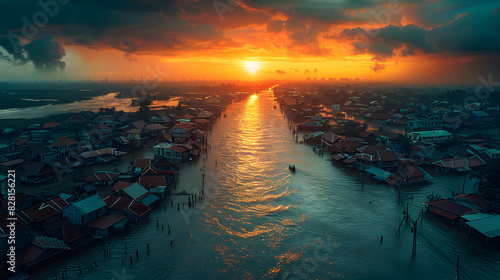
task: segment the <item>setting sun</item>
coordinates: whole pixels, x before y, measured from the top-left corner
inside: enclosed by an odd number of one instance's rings
[[[255,61],[250,61],[246,62],[246,67],[249,72],[253,74],[257,72],[258,71],[260,67],[260,63]]]

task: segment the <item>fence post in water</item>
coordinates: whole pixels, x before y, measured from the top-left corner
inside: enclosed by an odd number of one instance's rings
[[[456,279],[458,280],[460,279],[459,270],[460,270],[459,265],[460,267],[460,257],[461,256],[457,255],[457,264]]]
[[[138,260],[139,257],[138,250],[136,250],[136,257]]]
[[[148,256],[150,252],[150,247],[148,242],[147,244],[147,252]]]
[[[413,233],[413,241],[412,256],[414,257],[416,255],[417,239],[417,222],[419,221],[416,221],[412,224],[414,224],[414,227],[410,229]]]
[[[130,257],[130,265],[134,264],[133,263],[132,257]]]
[[[125,241],[124,245],[125,249],[125,254],[127,254],[127,244]]]

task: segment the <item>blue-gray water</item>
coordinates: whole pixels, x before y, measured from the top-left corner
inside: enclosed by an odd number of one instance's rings
[[[201,187],[200,169],[206,165],[206,200],[190,210],[179,211],[167,201],[167,208],[154,210],[148,219],[132,226],[129,232],[114,237],[102,245],[92,247],[70,259],[54,262],[36,273],[34,279],[55,279],[55,273],[66,265],[70,279],[258,279],[267,278],[290,279],[327,279],[340,277],[347,279],[455,279],[457,253],[461,256],[462,279],[500,279],[500,253],[482,248],[482,243],[474,239],[469,243],[465,234],[437,219],[427,217],[419,225],[417,253],[415,258],[411,257],[412,235],[408,228],[403,228],[398,238],[396,234],[403,208],[398,204],[398,191],[383,184],[367,179],[361,188],[361,177],[354,172],[346,173],[313,152],[311,147],[294,143],[287,120],[274,108],[272,92],[265,92],[228,107],[226,118],[219,119],[209,137],[211,145],[206,163],[200,159],[196,165],[186,165],[181,169],[180,188],[197,193]],[[463,176],[432,173],[436,178],[433,184],[403,188],[402,198],[410,203],[411,216],[415,218],[419,213],[426,196],[433,192],[449,197],[450,190],[461,191]],[[287,167],[290,162],[296,165],[298,171],[292,175]],[[97,261],[98,267],[89,272],[85,266]],[[184,197],[174,198],[174,204],[188,202]],[[107,247],[112,257],[104,258],[103,251]],[[82,276],[78,271],[78,265],[84,266]],[[127,242],[128,252],[124,254],[124,242]],[[150,254],[145,253],[149,242]],[[134,254],[139,250],[139,260]],[[172,231],[168,235],[168,223]],[[155,225],[158,219],[160,228]]]

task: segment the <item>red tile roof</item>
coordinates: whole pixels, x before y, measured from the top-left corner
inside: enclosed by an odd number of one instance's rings
[[[382,150],[389,150],[388,147],[381,145],[367,145],[358,149],[358,151],[363,153],[370,154],[375,154],[377,151]]]
[[[52,121],[53,122],[45,123],[43,126],[44,129],[48,129],[53,128],[60,126],[60,124],[56,122]]]
[[[146,168],[145,167],[141,173],[141,175],[144,175],[148,173],[158,174],[158,170],[153,166],[152,165],[148,165]]]
[[[123,212],[132,204],[133,201],[134,200],[128,197],[124,197],[112,195],[100,195],[101,199],[107,204],[107,208],[111,209],[116,211]]]
[[[187,151],[186,149],[180,146],[176,145],[173,146],[168,149],[170,149],[174,151],[180,152],[181,153]]]
[[[123,189],[133,184],[134,183],[122,181],[118,181],[112,188],[113,191],[118,191]]]
[[[141,217],[146,214],[150,212],[152,210],[150,207],[143,203],[135,200],[129,208],[129,209],[139,217]]]
[[[167,186],[167,183],[164,176],[160,175],[155,175],[157,176],[141,176],[139,179],[139,183],[147,189],[151,188],[149,187]]]
[[[470,212],[474,212],[475,210],[469,207],[464,206],[460,204],[447,200],[439,200],[435,201],[427,202],[425,204],[439,209],[447,212],[454,215],[461,216]]]
[[[77,141],[66,137],[60,137],[55,140],[55,141],[50,144],[50,146],[65,147],[75,145],[79,143],[81,143]]]
[[[398,154],[394,151],[390,150],[380,150],[376,152],[377,157],[383,162],[394,161],[400,161],[401,159]]]
[[[144,168],[151,164],[152,159],[136,159],[134,163],[134,168]]]
[[[120,174],[118,173],[107,171],[99,171],[92,174],[90,174],[86,175],[86,181],[89,182],[97,182],[112,181],[116,179]]]
[[[185,123],[180,123],[182,124],[179,124],[173,127],[172,130],[176,128],[178,128],[188,131],[192,131],[194,128],[191,126]]]
[[[90,236],[89,234],[79,231],[71,224],[67,218],[61,218],[54,222],[44,225],[49,235],[60,239],[66,243],[71,246],[72,243],[82,239]]]
[[[54,208],[52,205],[39,203],[41,204],[38,204],[18,212],[16,214],[19,218],[23,220],[26,224],[30,225],[34,223],[39,223],[44,221],[52,217],[59,215],[60,211]]]
[[[466,195],[466,200],[468,200],[469,201],[480,209],[488,209],[492,207],[490,203],[477,194],[471,194],[467,196]]]
[[[76,113],[67,120],[66,123],[85,123],[88,121],[80,115],[81,114]]]
[[[47,205],[50,205],[55,209],[59,211],[61,211],[61,210],[69,205],[69,203],[61,197],[59,196],[56,197],[43,203],[42,206],[43,207]]]
[[[91,228],[104,229],[108,228],[113,225],[125,219],[127,217],[124,215],[117,214],[111,213],[108,213],[84,225]]]

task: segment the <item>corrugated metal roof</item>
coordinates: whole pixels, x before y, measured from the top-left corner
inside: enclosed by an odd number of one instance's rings
[[[491,217],[492,215],[484,213],[477,213],[475,214],[470,214],[462,215],[461,217],[466,220],[471,222],[474,221],[482,219]]]
[[[74,203],[72,204],[82,212],[86,214],[90,213],[103,207],[106,207],[106,204],[97,194],[82,200]]]
[[[391,173],[384,170],[380,168],[376,167],[370,167],[366,169],[365,170],[365,171],[373,175],[374,175],[375,178],[379,180],[384,181],[388,179],[390,177]]]
[[[158,196],[153,194],[150,194],[148,195],[140,201],[143,203],[149,206],[150,205],[157,201],[158,199],[159,201],[159,197]]]
[[[59,196],[65,200],[67,201],[69,199],[73,197],[73,195],[65,193],[60,193]]]
[[[489,238],[492,238],[500,236],[500,215],[496,215],[488,218],[481,219],[474,221],[467,222],[467,224],[476,230]]]
[[[135,199],[137,199],[143,195],[147,193],[147,191],[143,186],[138,183],[135,183],[123,189],[124,192],[132,198]]]
[[[41,248],[61,249],[65,250],[69,250],[70,248],[65,242],[59,239],[50,237],[40,236],[34,237],[33,244]]]

